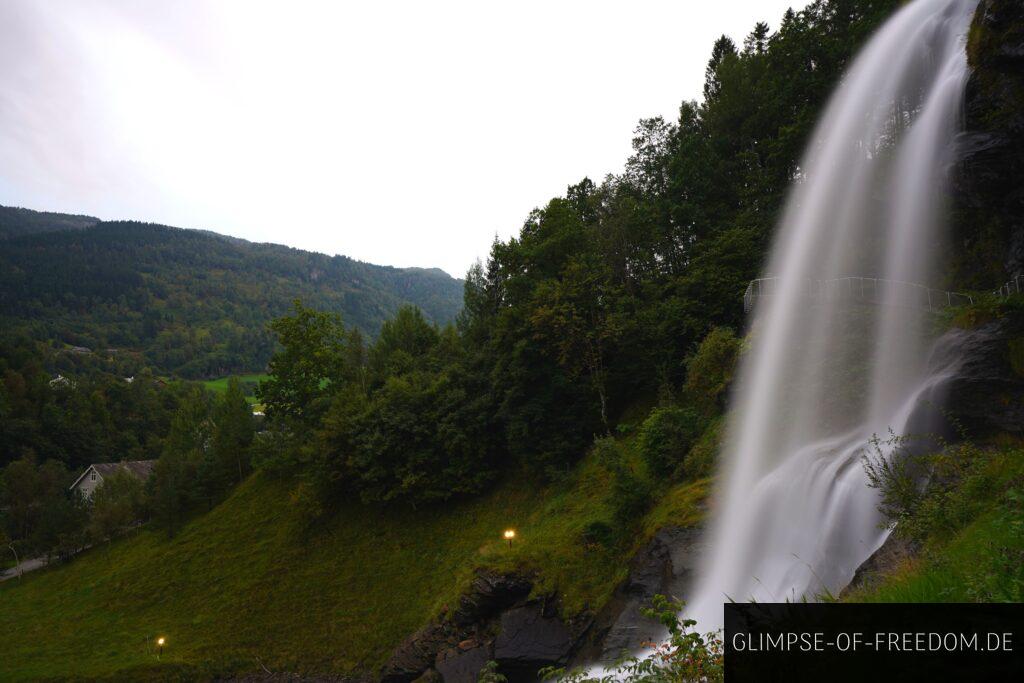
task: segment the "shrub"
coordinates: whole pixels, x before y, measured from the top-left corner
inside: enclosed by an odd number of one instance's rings
[[[862,462],[870,487],[879,491],[880,498],[878,508],[885,518],[890,529],[894,528],[902,521],[907,519],[918,509],[922,496],[922,473],[923,465],[908,447],[909,438],[905,436],[898,436],[890,430],[888,439],[883,440],[877,435],[873,436],[863,454]]]
[[[724,417],[718,417],[710,422],[686,457],[683,463],[683,472],[685,476],[694,479],[710,476],[713,472],[721,445],[721,440],[724,421]]]
[[[684,394],[688,402],[696,407],[703,417],[711,417],[723,411],[726,394],[733,377],[735,367],[741,348],[741,342],[730,328],[717,327],[713,329],[704,339],[695,352],[686,361],[686,381],[684,387]]]
[[[863,459],[870,486],[880,491],[879,511],[885,516],[887,524],[903,537],[919,542],[931,537],[944,537],[956,532],[978,516],[996,493],[998,479],[996,451],[982,449],[968,442],[946,447],[937,452],[917,455],[907,446],[908,438],[892,436],[883,443],[876,436],[871,443],[871,450]],[[888,445],[888,455],[882,444]]]
[[[483,669],[481,670],[477,679],[478,683],[507,683],[508,679],[503,675],[499,671],[497,662],[492,660],[487,662]]]
[[[702,421],[696,412],[690,408],[662,407],[654,410],[643,424],[639,436],[639,447],[652,475],[661,476],[668,474],[680,466],[702,431]]]
[[[611,437],[604,437],[595,442],[595,450],[598,460],[612,474],[612,486],[610,499],[614,520],[621,532],[631,527],[633,522],[646,511],[651,502],[651,487],[647,480],[638,475],[626,461],[622,449]]]
[[[724,654],[720,631],[703,634],[693,630],[696,621],[682,618],[681,613],[684,604],[657,594],[652,601],[652,608],[642,611],[646,617],[659,621],[670,633],[667,641],[653,647],[645,658],[631,657],[611,669],[606,669],[601,677],[596,678],[583,670],[568,671],[557,668],[548,668],[539,672],[540,680],[562,683],[597,683],[690,682],[715,683],[724,680]]]

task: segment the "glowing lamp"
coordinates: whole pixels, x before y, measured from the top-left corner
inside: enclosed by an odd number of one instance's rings
[[[514,538],[516,534],[514,530],[510,529],[504,532],[504,537],[508,542],[510,548],[512,547],[512,543]]]

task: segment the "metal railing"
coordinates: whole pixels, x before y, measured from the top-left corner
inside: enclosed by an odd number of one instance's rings
[[[1024,293],[1024,275],[1020,275],[1005,284],[993,293],[1000,298],[1005,298],[1012,295]]]
[[[920,284],[886,279],[855,276],[828,280],[807,279],[803,281],[801,294],[811,302],[826,303],[860,303],[903,306],[931,310],[939,310],[954,306],[973,304],[974,300],[971,295],[929,288]],[[778,291],[780,277],[754,279],[748,286],[744,295],[744,310],[750,312],[758,299],[773,296]],[[1018,292],[1021,284],[1018,277]]]

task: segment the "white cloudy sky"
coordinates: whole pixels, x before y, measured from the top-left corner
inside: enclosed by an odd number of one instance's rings
[[[494,237],[514,234],[529,211],[586,175],[596,179],[621,169],[637,119],[656,114],[674,117],[681,100],[699,97],[711,44],[723,32],[740,42],[758,19],[776,26],[787,6],[804,7],[807,0],[588,0],[315,2],[299,0],[149,0],[0,0],[0,204],[205,228],[258,241],[271,241],[382,264],[438,266],[459,277],[476,258],[485,256]]]

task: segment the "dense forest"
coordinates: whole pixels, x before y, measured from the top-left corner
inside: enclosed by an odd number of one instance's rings
[[[741,293],[760,267],[787,188],[799,175],[798,157],[807,144],[819,110],[857,45],[897,5],[896,1],[819,0],[800,13],[787,12],[776,32],[759,22],[740,46],[725,36],[716,42],[707,69],[703,102],[683,102],[677,121],[649,118],[639,123],[624,171],[596,183],[586,177],[530,214],[516,238],[495,242],[487,261],[472,267],[466,278],[463,310],[454,329],[433,327],[415,309],[402,309],[368,349],[337,317],[301,307],[274,325],[283,349],[271,362],[272,379],[260,388],[275,446],[268,466],[299,473],[315,509],[355,494],[368,502],[404,500],[415,504],[478,492],[510,467],[554,479],[568,471],[598,437],[615,433],[625,411],[641,402],[658,403],[649,428],[672,444],[652,441],[649,453],[653,471],[670,475],[679,463],[659,461],[665,449],[681,455],[712,423],[722,401],[721,370],[701,375],[693,352],[708,337],[704,355],[725,365],[735,356],[736,336],[727,330],[742,325]]]
[[[194,379],[263,370],[273,350],[273,339],[265,325],[285,312],[293,300],[300,299],[319,308],[342,313],[347,321],[369,335],[376,335],[382,322],[406,302],[418,306],[433,322],[446,323],[458,313],[461,282],[436,269],[382,267],[271,244],[257,244],[205,232],[138,223],[100,222],[83,217],[0,208],[0,321],[6,333],[21,332],[36,340],[52,341],[57,348],[82,347],[107,358],[116,357],[128,376],[148,366],[154,373]]]

